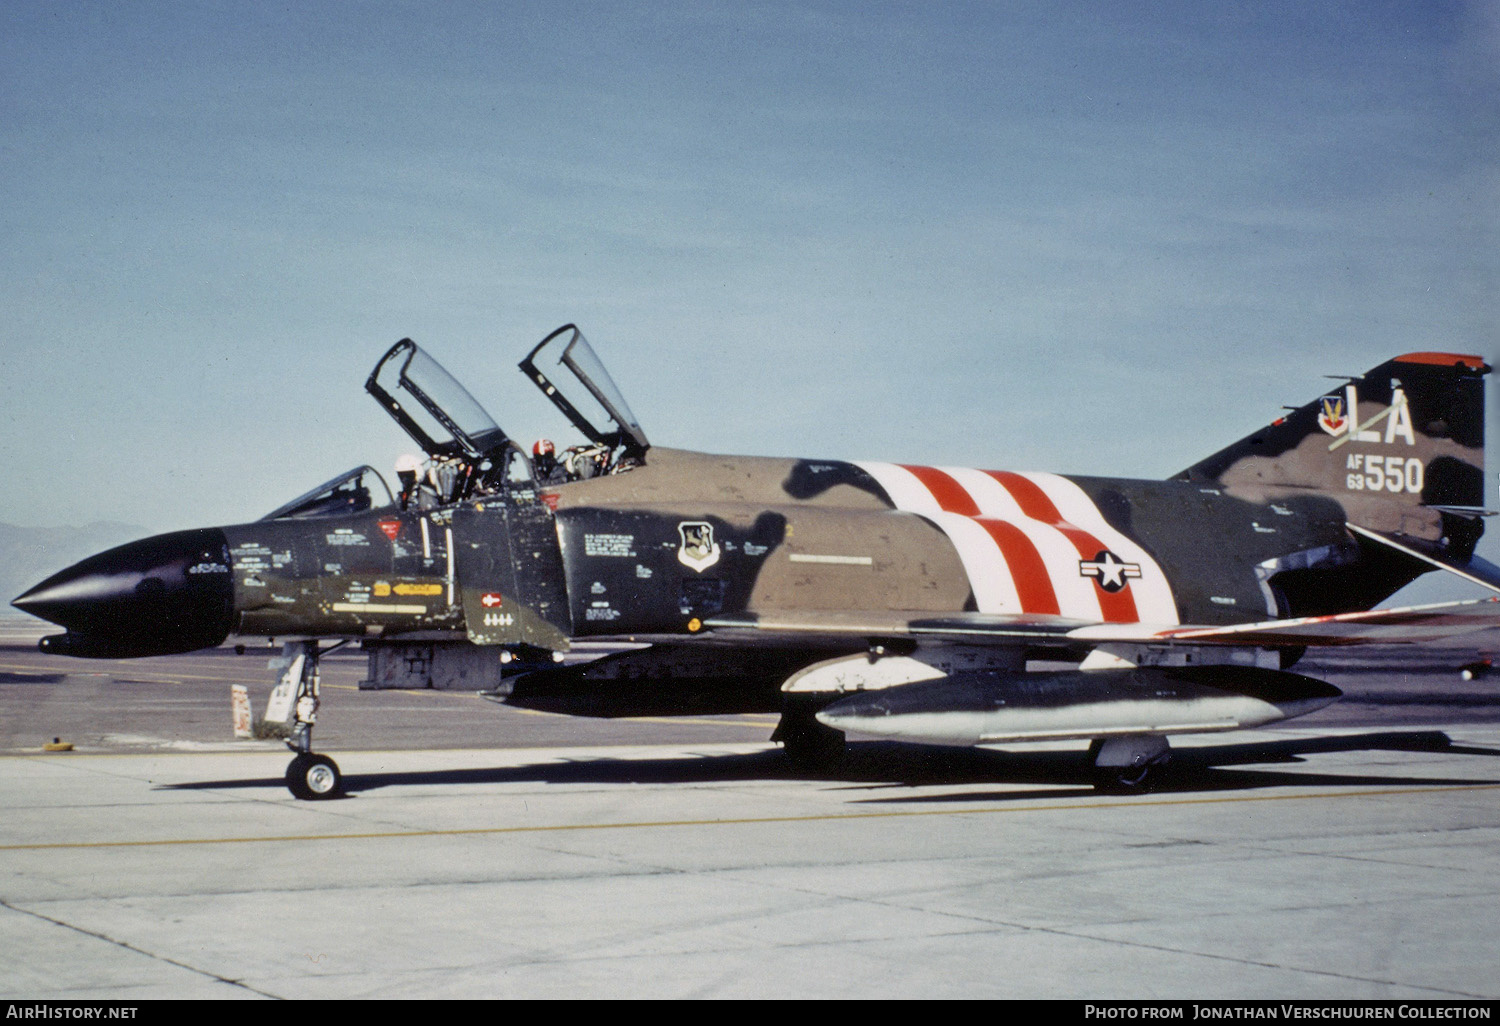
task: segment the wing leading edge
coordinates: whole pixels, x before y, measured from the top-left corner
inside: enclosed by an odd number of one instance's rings
[[[960,613],[938,616],[879,611],[779,614],[774,617],[724,617],[707,620],[703,627],[717,635],[749,639],[757,635],[807,635],[878,638],[892,636],[979,644],[1057,646],[1122,644],[1231,645],[1271,648],[1373,644],[1456,644],[1473,646],[1500,642],[1500,624],[1500,597],[1223,626],[1210,625],[1088,622],[1047,615]]]

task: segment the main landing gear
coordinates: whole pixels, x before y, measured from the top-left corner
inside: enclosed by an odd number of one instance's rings
[[[815,719],[816,712],[827,702],[799,700],[793,697],[787,697],[780,720],[769,740],[782,743],[785,756],[796,769],[804,771],[827,770],[838,764],[847,751],[845,733],[827,726]]]
[[[1093,765],[1092,774],[1094,787],[1103,794],[1143,794],[1160,782],[1170,757],[1170,748],[1166,737],[1155,735],[1132,735],[1093,740],[1090,745],[1089,754]]]
[[[288,788],[296,798],[304,800],[322,800],[343,796],[342,774],[332,758],[311,751],[311,735],[319,704],[319,643],[315,641],[287,642],[283,651],[289,662],[271,698],[271,708],[275,709],[279,703],[288,703],[290,707],[283,719],[294,717],[291,737],[286,744],[297,754],[288,766],[285,778]]]

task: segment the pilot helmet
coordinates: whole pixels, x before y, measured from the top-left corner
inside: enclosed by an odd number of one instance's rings
[[[545,437],[535,442],[533,448],[533,455],[539,457],[544,455],[551,456],[555,453],[555,447],[553,442]]]

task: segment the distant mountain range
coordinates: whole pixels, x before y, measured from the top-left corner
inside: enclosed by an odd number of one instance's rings
[[[32,528],[0,523],[0,613],[23,615],[9,607],[10,601],[47,577],[92,554],[152,534],[148,529],[112,522],[97,522],[81,527]]]

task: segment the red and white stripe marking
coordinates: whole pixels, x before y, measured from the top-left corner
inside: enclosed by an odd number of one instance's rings
[[[909,466],[863,462],[858,464],[883,487],[899,510],[919,514],[934,522],[952,541],[967,572],[979,612],[1047,614],[1110,623],[1177,624],[1177,608],[1164,573],[1144,549],[1111,526],[1081,488],[1061,475]],[[1110,592],[1097,579],[1083,576],[1079,565],[1106,550],[1140,568],[1140,577],[1130,577],[1123,588]]]

